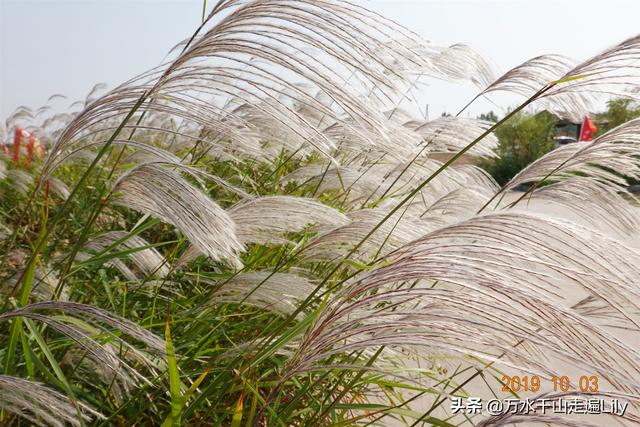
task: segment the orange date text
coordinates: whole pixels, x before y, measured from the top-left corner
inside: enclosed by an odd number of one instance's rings
[[[574,383],[567,375],[557,376],[552,376],[550,380],[544,380],[537,375],[514,375],[516,376],[503,375],[501,381],[503,391],[510,392],[539,392],[543,386],[543,382],[547,381],[551,389],[555,392],[568,392],[573,386],[583,392],[598,392],[599,388],[599,381],[597,376],[593,375],[582,375]]]

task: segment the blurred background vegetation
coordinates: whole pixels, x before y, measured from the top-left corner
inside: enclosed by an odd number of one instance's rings
[[[525,167],[557,146],[553,138],[559,135],[560,121],[558,117],[546,111],[534,113],[518,113],[495,130],[499,143],[496,153],[499,157],[483,161],[480,166],[493,176],[499,184],[503,185]],[[595,137],[596,137],[621,124],[640,116],[640,105],[629,99],[613,99],[608,102],[606,110],[592,115],[598,128]],[[496,122],[499,118],[492,110],[487,113],[481,114],[478,119]]]

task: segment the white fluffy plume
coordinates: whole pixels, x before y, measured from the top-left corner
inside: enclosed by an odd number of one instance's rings
[[[226,260],[238,267],[243,266],[237,254],[243,250],[243,245],[238,241],[235,224],[226,212],[207,196],[192,186],[178,172],[152,164],[146,164],[137,167],[119,179],[114,188],[116,195],[116,203],[154,216],[179,228],[199,250],[215,260]]]

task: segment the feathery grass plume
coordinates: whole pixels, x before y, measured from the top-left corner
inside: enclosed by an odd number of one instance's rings
[[[184,164],[182,160],[174,154],[168,151],[161,149],[156,146],[129,140],[117,139],[112,142],[113,145],[124,146],[134,149],[135,151],[124,159],[122,163],[133,163],[137,165],[152,163],[160,165],[170,165],[182,172],[186,172],[196,179],[199,183],[203,184],[203,180],[210,180],[229,191],[238,195],[243,198],[252,197],[240,188],[231,184],[219,177],[197,168]],[[78,159],[80,156],[86,160],[92,160],[91,152],[87,153],[87,149],[94,147],[97,148],[106,143],[106,140],[100,140],[84,145],[82,148],[74,150],[60,156],[58,165],[69,159]]]
[[[442,354],[477,357],[525,372],[535,372],[549,376],[558,374],[547,359],[568,361],[586,372],[595,372],[615,390],[636,394],[640,389],[638,381],[640,353],[616,332],[604,328],[571,308],[572,300],[581,295],[594,297],[611,308],[615,318],[634,331],[638,331],[638,289],[633,285],[640,259],[640,253],[600,233],[569,223],[529,214],[511,212],[478,217],[439,229],[395,251],[385,266],[371,272],[357,282],[347,285],[335,296],[317,319],[293,358],[285,376],[322,368],[330,356],[381,346],[391,346],[397,348],[419,348],[422,358]],[[429,280],[445,284],[435,288],[431,285],[407,286],[418,280]],[[527,348],[515,345],[521,340],[528,342]]]
[[[640,225],[637,206],[629,200],[632,196],[623,189],[616,189],[597,180],[574,178],[569,178],[536,189],[529,194],[526,199],[526,210],[543,213],[550,216],[554,216],[553,206],[563,207],[555,213],[559,217],[567,216],[567,211],[577,215],[576,222],[584,221],[590,227],[607,233],[615,233],[616,237],[625,239],[639,229]],[[501,205],[508,206],[514,197],[506,196]],[[537,205],[535,201],[543,201],[543,204]]]
[[[416,47],[421,53],[426,54],[429,62],[427,69],[421,71],[430,76],[454,81],[467,80],[481,88],[486,86],[496,79],[494,71],[484,58],[469,46],[461,43],[457,43],[448,47],[431,47],[433,53],[425,52],[423,46]]]
[[[482,194],[493,196],[499,187],[493,178],[475,165],[462,164],[449,167],[432,180],[433,184],[430,188],[421,190],[412,201],[402,208],[414,213],[421,213],[438,200],[459,188],[471,188]],[[372,205],[389,210],[398,205],[404,197],[432,175],[442,166],[441,162],[433,160],[415,160],[402,164],[393,165],[392,169],[388,171],[376,192],[370,195],[366,201]]]
[[[18,120],[29,121],[34,118],[32,111],[29,107],[24,106],[20,106],[15,109],[13,113],[8,116],[5,121],[5,126],[8,130],[14,125],[15,125]]]
[[[132,392],[142,385],[149,385],[153,383],[147,378],[151,375],[157,377],[160,371],[166,369],[165,363],[160,359],[142,350],[131,347],[124,348],[116,342],[105,342],[100,344],[100,352],[88,351],[85,345],[73,345],[66,351],[62,360],[65,365],[72,366],[75,371],[83,374],[78,376],[93,385],[92,381],[97,380],[108,387],[109,391],[116,403],[121,404],[130,396]],[[147,367],[149,372],[141,373],[137,367],[143,366]]]
[[[620,143],[615,144],[591,142],[584,143],[569,145],[556,149],[529,165],[508,182],[506,188],[512,188],[520,184],[535,181],[540,181],[548,177],[552,179],[566,178],[583,175],[606,182],[610,185],[616,185],[624,188],[627,184],[625,176],[634,178],[638,176],[638,160],[633,157],[637,153],[640,146],[636,144]]]
[[[638,158],[640,151],[640,139],[638,131],[640,127],[640,119],[634,119],[611,130],[592,141],[578,144],[570,144],[551,151],[522,170],[505,185],[505,189],[510,189],[527,182],[538,181],[549,178],[554,179],[581,179],[580,176],[585,175],[590,179],[595,179],[620,188],[628,185],[625,177],[640,178],[640,162]]]
[[[496,92],[504,91],[514,93],[528,98],[552,82],[559,80],[577,65],[577,61],[561,55],[550,54],[552,55],[541,55],[530,59],[508,71],[480,92],[474,99]],[[598,98],[591,93],[568,91],[564,93],[551,97],[540,99],[537,104],[551,111],[579,122],[586,113],[592,111]]]
[[[640,36],[634,36],[579,64],[575,61],[560,55],[542,55],[531,59],[513,68],[485,88],[474,100],[483,95],[498,91],[508,91],[528,97],[551,83],[558,82],[553,88],[541,95],[537,103],[551,110],[578,121],[588,112],[592,111],[597,101],[605,95],[611,96],[636,98],[632,90],[640,83],[640,67],[636,64],[640,50]]]
[[[2,180],[6,178],[7,176],[7,170],[6,165],[4,161],[0,160],[0,180]]]
[[[412,123],[415,132],[421,136],[423,143],[427,145],[425,151],[429,158],[444,161],[459,151],[490,128],[493,123],[475,119],[455,117],[441,117],[434,120],[421,123],[417,122]],[[479,157],[488,158],[495,157],[494,149],[497,147],[497,139],[494,134],[490,134],[465,154],[468,157]]]
[[[577,65],[560,78],[560,83],[542,97],[552,97],[569,93],[585,93],[593,95],[602,94],[610,96],[637,98],[632,91],[640,84],[640,66],[637,61],[640,56],[640,34],[627,39],[589,59]]]
[[[330,165],[314,164],[308,165],[296,170],[285,176],[280,180],[280,184],[286,184],[290,182],[295,182],[301,185],[307,185],[313,187],[317,193],[321,193],[334,191],[345,195],[348,203],[352,205],[365,200],[380,190],[380,182],[384,177],[385,170],[371,168],[345,167],[339,167]]]
[[[106,391],[117,401],[121,401],[128,392],[143,385],[149,386],[153,384],[147,377],[156,377],[159,370],[165,368],[164,364],[156,358],[152,357],[120,340],[117,345],[92,338],[100,332],[80,319],[74,319],[72,324],[54,318],[34,313],[23,314],[25,319],[35,320],[47,325],[52,329],[66,336],[74,342],[64,354],[62,361],[70,366],[75,370],[88,366],[95,369],[87,375],[81,376],[77,380],[84,382],[90,387],[96,386],[96,379],[109,387]]]
[[[80,378],[98,382],[109,387],[109,391],[114,400],[117,404],[122,404],[131,393],[134,390],[139,386],[140,381],[131,375],[124,369],[114,369],[113,365],[120,368],[117,356],[119,352],[118,348],[107,343],[103,345],[103,350],[107,350],[116,362],[111,365],[107,364],[104,357],[98,358],[91,352],[89,352],[82,346],[73,346],[66,352],[62,360],[63,365],[71,366]],[[96,383],[88,383],[92,386]]]
[[[183,232],[192,244],[205,254],[215,260],[225,260],[240,269],[242,264],[237,254],[245,249],[237,238],[235,224],[228,214],[207,196],[193,187],[178,173],[154,164],[145,164],[135,168],[120,178],[114,187],[114,192],[117,193],[115,203],[156,217],[175,226]]]
[[[66,396],[41,383],[5,375],[0,375],[0,409],[16,414],[34,424],[33,425],[62,427],[66,425],[81,426],[82,423],[78,416],[81,415],[83,421],[88,422],[95,418],[104,419],[102,415],[81,402],[77,402],[78,407]]]
[[[151,384],[146,375],[138,371],[140,367],[135,368],[127,363],[128,359],[143,367],[155,377],[158,369],[164,369],[162,361],[131,345],[100,324],[104,323],[144,343],[154,353],[161,355],[163,351],[161,340],[154,335],[135,324],[93,307],[77,303],[53,301],[48,302],[36,303],[1,314],[0,321],[18,318],[33,320],[44,324],[72,340],[76,344],[66,352],[64,361],[71,363],[74,359],[73,352],[81,349],[81,356],[75,360],[81,363],[89,363],[97,368],[97,376],[103,378],[107,375],[111,380],[107,385],[115,381],[127,390],[142,384]],[[52,310],[63,311],[66,316],[56,316],[46,312]],[[120,388],[113,391],[116,400],[122,397]],[[89,385],[94,385],[89,377],[81,376],[80,380],[88,381]],[[115,340],[118,345],[113,345],[110,340]]]
[[[469,259],[473,250],[491,255],[492,243],[499,244],[505,254],[493,254],[493,259],[510,258],[507,253],[510,247],[516,252],[518,245],[522,245],[521,252],[523,272],[534,266],[539,270],[529,279],[540,277],[542,280],[535,284],[531,283],[523,288],[543,290],[563,286],[569,286],[566,281],[554,281],[559,273],[563,279],[572,271],[571,282],[609,301],[612,306],[619,304],[620,314],[635,323],[636,315],[632,312],[625,312],[621,307],[638,305],[633,296],[639,292],[632,284],[632,278],[636,273],[633,260],[640,255],[637,250],[623,246],[617,241],[595,230],[559,220],[521,212],[506,212],[477,217],[436,231],[406,246],[395,254],[393,266],[386,268],[387,272],[395,272],[395,267],[400,267],[400,259],[406,259],[413,266],[420,263],[419,268],[425,267],[432,259],[410,258],[414,250],[421,251],[423,244],[431,250],[438,243],[444,245],[439,249],[446,253],[447,248],[452,244],[455,249],[457,240],[464,241],[473,239],[474,233],[480,233],[491,228],[494,234],[482,237],[484,248],[473,246],[469,247]],[[514,268],[513,274],[508,282],[513,283],[518,279],[518,269],[492,262],[491,267],[496,268],[494,281],[501,268]],[[542,273],[549,267],[558,270],[546,276]],[[563,237],[572,233],[577,234],[569,241],[564,241]],[[612,254],[624,251],[625,257],[617,258]],[[478,257],[475,262],[482,262],[486,257]],[[590,261],[586,263],[580,259],[581,255]],[[562,267],[556,269],[555,265],[561,263]],[[451,278],[455,277],[452,265]],[[470,262],[464,266],[472,267]],[[622,284],[615,285],[616,280]],[[479,268],[485,267],[482,263]]]
[[[336,228],[318,236],[309,242],[301,252],[300,256],[307,260],[324,261],[335,261],[343,257],[353,249],[367,234],[389,211],[382,209],[365,209],[348,214],[351,220],[349,224]],[[427,225],[410,215],[405,216],[405,212],[398,212],[388,221],[383,224],[358,250],[354,255],[363,260],[367,260],[378,253],[385,254],[425,234],[429,229]]]
[[[74,118],[77,115],[73,113],[58,113],[47,118],[42,121],[41,127],[46,133],[51,141],[55,141],[59,136],[62,131]]]
[[[42,106],[36,110],[36,114],[35,116],[37,117],[51,110],[52,107],[49,105],[45,105],[43,106]]]
[[[113,145],[130,147],[135,150],[130,156],[125,159],[124,164],[132,162],[137,164],[153,162],[164,162],[170,164],[181,165],[181,160],[177,156],[170,152],[159,149],[153,145],[145,144],[135,141],[120,139],[113,140]],[[105,140],[99,140],[86,143],[83,147],[74,150],[70,150],[66,153],[60,156],[58,165],[67,160],[77,160],[78,158],[93,159],[95,156],[94,148],[98,148],[106,142]]]
[[[352,128],[356,124],[350,120],[351,128],[340,122],[334,122],[323,129],[323,134],[335,142],[334,158],[348,160],[365,153],[368,157],[376,157],[382,154],[387,158],[401,161],[410,157],[415,152],[421,141],[421,136],[403,124],[400,115],[392,115],[393,111],[385,114],[384,122],[389,136],[385,139],[365,137],[354,132]]]
[[[57,272],[49,266],[36,266],[31,292],[31,296],[34,301],[48,301],[52,300],[59,282],[59,278]],[[15,259],[20,265],[14,265],[15,269],[15,273],[4,281],[0,286],[0,290],[4,291],[8,291],[17,286],[17,282],[25,273],[24,264],[26,260],[16,257]],[[57,298],[58,300],[65,301],[69,301],[69,294],[68,289],[63,288]]]
[[[364,162],[378,162],[380,157],[384,159],[385,163],[403,163],[415,158],[428,158],[436,160],[445,161],[483,133],[490,127],[491,123],[473,119],[453,117],[440,118],[430,121],[421,121],[413,120],[403,114],[399,113],[397,108],[386,112],[388,130],[391,139],[388,144],[381,141],[374,141],[362,140],[348,131],[339,122],[328,127],[324,133],[336,141],[337,149],[334,153],[334,157],[343,160],[343,165],[360,159]],[[458,160],[456,164],[473,161],[473,157],[495,157],[493,150],[497,145],[497,139],[493,134],[489,134],[462,158]]]
[[[254,271],[241,273],[222,283],[212,294],[209,304],[231,303],[238,304],[244,304],[286,315],[294,312],[298,306],[299,302],[304,300],[313,290],[315,286],[310,280],[300,275],[289,273],[273,273],[269,271]]]
[[[10,182],[13,189],[19,194],[23,196],[27,196],[32,185],[34,181],[34,177],[28,171],[21,169],[14,169],[9,170],[7,174],[7,178]]]
[[[141,326],[133,322],[118,316],[112,314],[105,310],[85,304],[67,301],[47,301],[43,302],[34,303],[0,314],[0,319],[5,320],[21,316],[27,317],[36,315],[42,321],[52,322],[56,317],[41,314],[42,311],[60,311],[69,315],[73,315],[83,319],[86,323],[90,319],[95,322],[94,326],[106,332],[110,331],[99,324],[105,324],[143,343],[151,350],[156,353],[161,354],[165,354],[165,346],[163,340]]]
[[[486,196],[494,195],[499,191],[500,187],[493,177],[483,169],[475,165],[459,165],[454,169],[465,177],[464,185],[470,187]]]
[[[97,94],[107,88],[107,84],[105,83],[98,83],[94,85],[85,98],[84,102],[84,106],[86,106],[92,103],[93,102],[98,98]]]
[[[430,226],[430,231],[447,225],[472,218],[481,207],[489,200],[489,196],[483,193],[481,188],[471,186],[455,189],[434,202],[420,214],[420,220]]]
[[[49,99],[48,97],[47,102],[50,102],[57,99],[67,99],[67,96],[63,94],[56,93],[49,96]]]
[[[488,67],[475,52],[463,45],[455,45],[445,49],[434,47],[392,22],[353,4],[337,1],[298,1],[295,8],[288,2],[234,1],[221,2],[203,24],[203,34],[195,38],[189,47],[170,62],[134,78],[92,103],[70,123],[53,148],[45,169],[47,173],[56,165],[65,147],[81,142],[83,135],[109,129],[106,118],[121,117],[143,95],[154,99],[140,107],[147,115],[134,127],[143,129],[151,123],[155,114],[170,115],[212,135],[214,152],[224,145],[255,155],[261,133],[269,146],[288,134],[282,142],[294,151],[307,144],[328,155],[336,145],[322,130],[328,125],[344,128],[353,139],[369,146],[379,145],[392,154],[394,132],[390,132],[380,106],[397,97],[411,71],[457,79],[462,78],[486,82],[494,79]],[[172,133],[167,127],[157,131]]]
[[[112,249],[118,252],[126,252],[126,257],[131,259],[132,263],[140,270],[146,274],[156,274],[161,277],[167,276],[169,272],[169,268],[166,261],[160,253],[143,238],[137,235],[129,237],[127,231],[120,231],[111,231],[98,236],[90,241],[84,246],[84,250],[90,252],[101,253],[106,249],[116,245],[116,247]],[[90,258],[83,261],[90,261]]]
[[[237,236],[242,243],[257,243],[261,244],[278,243],[285,243],[289,242],[283,235],[287,233],[303,231],[306,226],[314,224],[321,227],[330,226],[334,227],[344,225],[350,221],[348,217],[336,209],[310,198],[286,196],[267,196],[240,202],[232,207],[227,211],[237,227]]]
[[[628,330],[628,322],[624,319],[620,319],[616,314],[614,309],[605,301],[593,296],[590,296],[585,298],[572,307],[581,315],[589,318],[595,323],[603,327],[621,330]]]
[[[115,258],[109,260],[104,263],[104,265],[112,267],[116,269],[122,276],[126,280],[133,283],[137,282],[140,278],[137,274],[132,271],[127,265],[127,264],[120,259]],[[75,260],[76,262],[81,263],[89,262],[92,258],[92,254],[85,252],[80,252],[76,255]]]
[[[423,180],[432,175],[443,164],[435,160],[423,160],[413,159],[402,163],[386,162],[373,162],[369,165],[340,167],[334,167],[329,165],[313,164],[305,166],[292,172],[281,179],[282,184],[293,182],[314,188],[314,193],[319,193],[335,191],[339,194],[338,200],[343,200],[352,207],[358,204],[363,204],[379,202],[382,196],[392,196],[397,197],[410,191],[420,184]],[[435,179],[433,187],[421,193],[421,197],[431,203],[443,195],[461,186],[485,186],[489,190],[497,187],[492,178],[475,166],[465,165],[468,167],[453,167],[448,169]],[[387,204],[397,203],[399,199],[392,199]]]
[[[98,377],[109,376],[111,380],[137,387],[142,384],[152,384],[145,375],[127,363],[125,356],[133,352],[139,356],[135,358],[135,362],[144,362],[143,366],[147,368],[151,375],[157,375],[155,369],[158,365],[157,361],[145,356],[140,350],[122,340],[118,339],[118,345],[115,346],[108,342],[104,343],[99,339],[100,330],[78,318],[70,319],[68,317],[60,318],[53,316],[30,312],[13,313],[9,315],[19,315],[24,318],[41,322],[70,339],[75,343],[65,354],[65,362],[71,362],[74,356],[68,353],[81,348],[83,354],[80,363],[86,358],[100,369],[96,372]],[[92,379],[83,376],[81,380],[87,381],[93,386]],[[114,393],[114,398],[119,398]]]
[[[195,246],[191,244],[186,249],[176,261],[175,264],[176,267],[182,267],[186,265],[200,256],[204,254],[200,249]]]
[[[104,117],[114,117],[129,110],[143,93],[155,100],[142,106],[143,111],[169,113],[224,135],[238,136],[237,120],[230,122],[226,100],[230,96],[259,108],[279,123],[280,128],[290,130],[321,151],[327,154],[334,145],[292,107],[294,103],[318,110],[331,119],[340,120],[345,116],[357,122],[356,132],[372,129],[367,135],[387,138],[383,118],[372,105],[372,99],[388,99],[403,81],[402,68],[409,69],[426,64],[411,49],[422,42],[418,38],[389,21],[354,5],[336,1],[313,2],[300,0],[294,8],[286,1],[271,3],[259,1],[233,1],[220,2],[205,23],[206,31],[172,62],[132,79],[93,102],[71,122],[52,149],[46,172],[59,155],[85,132],[104,122]],[[401,41],[391,42],[390,34],[401,32],[411,43],[411,48]],[[321,103],[314,95],[318,88],[326,94],[330,104]],[[366,99],[355,96],[355,91],[371,95]],[[306,83],[314,92],[304,90],[298,83]]]
[[[61,180],[55,177],[53,177],[48,180],[49,187],[51,191],[63,200],[65,200],[70,196],[70,191],[66,184]]]
[[[571,70],[577,65],[577,61],[571,59],[562,55],[551,54],[534,57],[511,69],[498,78],[483,90],[481,94],[487,94],[496,91],[507,91],[529,97],[546,85],[551,82],[559,79]]]

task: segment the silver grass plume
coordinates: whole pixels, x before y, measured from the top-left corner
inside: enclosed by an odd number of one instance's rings
[[[275,243],[286,243],[285,233],[302,231],[307,225],[316,225],[322,227],[344,225],[350,221],[348,217],[334,208],[309,198],[286,196],[267,196],[241,202],[235,205],[228,210],[229,215],[236,225],[239,240],[244,243],[258,243],[262,244]]]
[[[488,86],[473,99],[498,91],[509,91],[528,97],[550,85],[554,85],[538,97],[537,103],[555,112],[577,121],[593,110],[596,102],[606,96],[637,98],[633,91],[640,81],[640,67],[637,63],[640,53],[640,35],[629,38],[591,58],[580,63],[560,55],[542,55],[531,59],[513,68]]]
[[[57,272],[52,267],[45,265],[35,267],[35,271],[31,292],[31,296],[34,301],[49,301],[53,299],[59,283],[59,278]],[[18,279],[23,276],[26,259],[23,259],[20,266],[16,265],[15,273],[7,279],[0,287],[3,290],[9,290],[16,287]],[[69,301],[69,296],[68,289],[63,288],[56,299],[63,301]]]
[[[422,357],[444,354],[477,357],[519,370],[557,376],[548,359],[567,361],[589,372],[595,372],[619,392],[637,394],[639,389],[640,353],[617,334],[572,308],[572,301],[580,295],[592,295],[611,309],[617,319],[636,331],[640,323],[638,301],[639,292],[634,285],[640,253],[601,233],[566,222],[528,214],[511,212],[477,217],[439,229],[393,252],[386,264],[343,288],[318,319],[293,357],[285,377],[324,366],[323,362],[332,355],[381,346],[399,348],[421,348]],[[438,287],[420,285],[409,287],[409,283],[424,280],[443,283]],[[515,345],[526,340],[527,346]]]
[[[126,256],[129,257],[135,266],[146,274],[156,274],[161,277],[167,276],[169,268],[162,255],[143,238],[137,235],[131,236],[125,231],[111,231],[98,236],[90,241],[84,246],[84,250],[96,253],[99,253],[116,244],[115,250],[120,251],[126,251],[131,252]]]
[[[0,408],[5,411],[17,414],[35,425],[62,427],[66,425],[81,426],[83,422],[88,422],[95,418],[104,419],[104,417],[84,403],[71,401],[68,397],[52,389],[41,383],[5,375],[0,375]]]
[[[548,54],[538,56],[530,59],[515,67],[505,73],[484,89],[481,94],[486,94],[497,91],[507,91],[519,94],[525,97],[529,97],[546,85],[553,81],[557,80],[574,68],[578,62],[561,55]]]
[[[234,223],[227,213],[207,196],[193,187],[178,172],[152,164],[145,164],[135,168],[120,178],[114,187],[116,195],[115,203],[156,217],[175,226],[183,232],[189,240],[193,244],[202,252],[214,260],[226,260],[236,267],[241,268],[242,264],[237,254],[245,249],[237,238]]]
[[[354,203],[367,197],[378,189],[380,184],[380,180],[383,176],[384,172],[377,169],[370,169],[353,167],[349,166],[343,167],[337,167],[330,164],[310,164],[292,172],[281,179],[280,183],[284,185],[290,182],[295,182],[299,185],[308,185],[317,189],[316,192],[320,193],[332,191],[341,192],[348,196],[349,203]]]
[[[292,172],[281,179],[281,184],[285,185],[290,182],[294,182],[301,186],[305,185],[313,188],[316,193],[331,192],[337,192],[339,200],[343,201],[350,207],[377,202],[384,195],[396,195],[408,192],[439,168],[442,163],[434,160],[408,160],[404,162],[373,162],[365,166],[350,165],[337,167],[330,164],[310,164]],[[466,172],[470,169],[461,169],[451,168],[436,178],[437,185],[432,186],[438,191],[448,192],[462,185],[470,185],[469,179],[475,180],[476,173],[470,174]],[[431,199],[438,196],[432,192],[424,193],[425,197]]]
[[[438,160],[443,160],[444,154],[448,153],[450,156],[458,152],[489,129],[492,123],[480,120],[474,119],[455,117],[441,117],[434,120],[422,123],[413,122],[411,126],[415,126],[414,131],[420,135],[422,139],[422,144],[426,145],[425,150],[429,157]],[[495,156],[494,150],[497,146],[498,141],[495,135],[489,134],[479,143],[466,153],[466,156],[490,158]]]
[[[391,104],[406,85],[406,77],[412,72],[471,79],[484,84],[494,79],[487,66],[475,52],[462,44],[443,49],[432,46],[407,30],[380,16],[348,2],[334,1],[299,1],[291,8],[291,2],[282,0],[274,2],[234,0],[221,2],[206,20],[202,32],[189,47],[166,64],[134,78],[94,101],[69,124],[55,144],[45,167],[45,177],[68,148],[81,142],[86,135],[102,132],[105,138],[114,125],[104,117],[121,118],[144,93],[151,100],[140,108],[148,115],[137,127],[142,131],[152,123],[155,115],[172,116],[180,122],[194,125],[200,137],[203,129],[214,146],[247,147],[248,154],[257,151],[261,125],[255,126],[242,110],[248,108],[274,124],[279,136],[286,131],[299,140],[292,148],[307,144],[328,155],[336,143],[321,132],[326,124],[338,124],[363,141],[387,147],[391,135],[380,105]],[[157,132],[175,133],[175,127],[161,126]]]
[[[471,186],[456,189],[443,196],[430,205],[419,215],[421,223],[427,223],[431,231],[451,224],[472,218],[484,205],[489,200],[489,196],[483,193],[482,188]]]
[[[219,284],[210,283],[218,288],[213,292],[209,304],[229,303],[244,304],[286,315],[294,312],[298,306],[299,302],[305,299],[315,289],[315,285],[308,279],[300,275],[289,273],[274,273],[267,271],[254,271],[239,274],[230,279]]]
[[[561,82],[541,97],[551,97],[562,96],[568,93],[615,96],[619,97],[636,98],[638,97],[631,91],[640,84],[640,66],[638,62],[640,55],[640,34],[627,39],[589,59],[577,65],[560,78]]]
[[[146,366],[155,377],[166,367],[163,361],[152,355],[132,347],[122,347],[117,343],[107,342],[100,344],[100,351],[87,351],[85,342],[80,345],[76,344],[68,349],[63,358],[62,362],[73,367],[76,372],[83,372],[79,377],[90,381],[96,377],[104,384],[108,386],[110,393],[117,403],[123,403],[131,393],[143,384],[152,385],[147,377],[131,366]]]
[[[4,321],[18,317],[35,318],[50,325],[64,333],[79,334],[78,329],[74,329],[73,325],[64,323],[55,319],[56,317],[41,313],[49,311],[59,311],[91,323],[96,328],[109,333],[109,329],[105,325],[115,329],[145,344],[152,352],[163,355],[165,354],[165,344],[163,340],[139,325],[126,319],[114,315],[105,310],[85,304],[61,301],[48,301],[34,303],[0,314],[0,320]]]
[[[528,98],[549,84],[562,78],[577,65],[576,61],[561,55],[540,55],[528,60],[508,71],[483,90],[476,98],[496,92],[504,91],[514,93]],[[545,108],[559,115],[564,116],[576,121],[581,120],[583,116],[594,108],[597,97],[587,93],[568,91],[552,97],[543,98],[537,101],[537,105]]]
[[[59,179],[55,177],[51,177],[47,182],[51,191],[63,200],[65,200],[69,197],[70,193],[69,189],[65,183]]]
[[[12,169],[8,171],[7,176],[8,180],[11,182],[11,186],[15,189],[16,192],[24,196],[28,195],[32,185],[34,181],[34,177],[28,172],[24,170],[20,169]]]
[[[432,77],[443,77],[448,80],[466,80],[470,81],[479,87],[484,87],[495,79],[494,71],[484,58],[469,46],[461,43],[457,43],[446,48],[434,48],[434,53],[438,53],[428,58],[431,62],[430,66],[426,73],[433,72]]]
[[[531,192],[522,203],[525,207],[516,206],[517,209],[523,209],[529,212],[538,212],[550,216],[565,217],[569,211],[577,216],[575,222],[581,221],[590,227],[607,233],[611,233],[624,240],[640,228],[640,222],[637,207],[633,201],[631,194],[593,179],[569,178],[538,188]],[[501,203],[504,208],[508,207],[519,194],[515,192],[511,196],[507,196]],[[558,210],[551,209],[554,205],[563,208]],[[539,201],[544,203],[535,203]]]
[[[208,173],[195,167],[184,164],[181,159],[171,152],[164,150],[152,145],[141,143],[136,141],[116,139],[113,144],[119,146],[125,146],[136,150],[123,161],[126,163],[133,163],[137,165],[148,164],[153,163],[159,165],[172,166],[179,171],[187,173],[196,179],[199,183],[203,184],[205,180],[211,180],[223,188],[244,198],[252,197],[239,188],[227,182],[219,177]],[[80,156],[87,156],[87,148],[97,148],[107,142],[104,140],[100,140],[85,145],[80,149],[71,151],[62,156],[58,160],[60,164],[66,160],[73,158],[76,159]],[[90,156],[87,160],[93,160]]]
[[[310,241],[308,245],[301,251],[300,256],[305,259],[319,261],[334,261],[343,257],[359,242],[363,239],[376,224],[387,214],[387,210],[379,209],[366,209],[353,212],[349,215],[351,222],[322,234]],[[397,213],[380,227],[375,233],[366,240],[355,255],[360,259],[366,260],[379,254],[385,254],[427,233],[429,229],[427,225],[421,222],[416,218],[402,211]]]
[[[555,179],[581,179],[576,174],[583,174],[589,177],[582,180],[593,179],[621,188],[626,186],[626,181],[623,176],[635,178],[640,178],[640,161],[637,157],[640,153],[640,119],[633,119],[609,131],[590,142],[584,142],[577,144],[570,144],[552,151],[532,163],[521,171],[508,182],[504,189],[510,189],[520,184],[531,181],[539,181],[548,177]]]
[[[115,258],[109,260],[105,262],[105,265],[115,268],[124,278],[126,280],[130,282],[136,282],[140,280],[140,277],[129,268],[127,264],[120,259]],[[82,251],[77,254],[75,260],[76,262],[80,263],[89,261],[93,257],[90,253]]]

